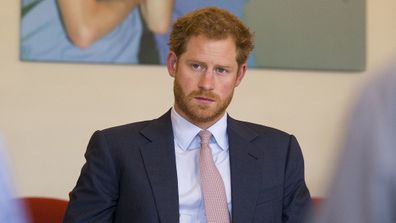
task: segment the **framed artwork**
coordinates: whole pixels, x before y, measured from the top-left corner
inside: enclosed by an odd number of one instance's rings
[[[333,1],[315,0],[253,0],[247,5],[246,12],[246,21],[256,33],[256,63],[258,67],[263,67],[297,69],[332,70],[357,71],[365,70],[366,56],[366,2],[363,0],[337,0]]]
[[[214,6],[226,9],[242,19],[255,34],[255,49],[248,61],[249,67],[262,68],[327,70],[360,71],[365,69],[366,47],[366,15],[365,0],[347,0],[329,1],[307,0],[191,0],[163,0],[172,5],[170,23],[167,27],[180,16],[195,9],[210,6]],[[167,32],[157,32],[147,27],[140,5],[132,8],[126,17],[111,29],[100,37],[90,42],[73,37],[72,29],[68,25],[70,21],[60,0],[21,0],[21,22],[20,57],[22,61],[124,64],[165,64],[168,48],[169,28]]]

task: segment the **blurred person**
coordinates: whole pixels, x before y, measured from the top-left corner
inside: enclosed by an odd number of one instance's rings
[[[393,65],[383,73],[376,77],[366,85],[356,105],[352,112],[344,146],[335,176],[331,185],[328,197],[320,210],[316,223],[396,223],[396,116],[396,59]]]
[[[228,11],[215,8],[203,8],[180,17],[174,25],[170,37],[170,52],[167,58],[167,67],[169,75],[174,79],[174,103],[172,108],[158,119],[128,124],[95,132],[91,138],[85,156],[86,160],[75,188],[71,192],[69,205],[64,219],[65,223],[91,222],[168,223],[204,223],[209,222],[224,223],[237,222],[300,223],[311,202],[310,195],[304,179],[304,163],[300,146],[294,136],[276,129],[256,124],[236,120],[227,115],[226,110],[232,99],[234,90],[241,82],[247,70],[247,58],[253,47],[253,35],[239,19]]]
[[[16,198],[15,189],[14,185],[12,181],[10,171],[8,168],[8,161],[5,152],[4,143],[3,145],[2,141],[0,137],[0,223],[27,223],[29,222],[23,205],[20,200]]]
[[[132,64],[138,63],[138,55],[142,31],[141,13],[146,22],[153,32],[163,32],[168,27],[173,0],[50,0],[24,0],[22,5],[21,46],[21,59],[25,60],[40,61],[89,62],[98,63],[109,63]]]

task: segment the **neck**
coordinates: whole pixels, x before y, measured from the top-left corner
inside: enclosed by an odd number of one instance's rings
[[[210,127],[222,118],[225,113],[225,112],[222,113],[210,119],[204,120],[198,120],[198,118],[194,118],[189,116],[182,111],[182,110],[177,107],[177,105],[174,105],[175,111],[181,116],[189,122],[195,125],[204,130],[209,128]]]

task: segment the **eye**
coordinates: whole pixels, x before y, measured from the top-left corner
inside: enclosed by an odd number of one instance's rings
[[[228,70],[224,68],[220,67],[218,67],[217,69],[216,67],[216,71],[215,69],[216,73],[220,74],[224,74],[228,73]]]
[[[195,64],[191,64],[191,67],[193,71],[198,71],[198,72],[203,70],[203,66],[201,64],[193,63]]]

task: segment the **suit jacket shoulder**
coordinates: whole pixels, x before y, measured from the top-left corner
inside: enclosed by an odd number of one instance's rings
[[[230,149],[230,160],[232,192],[233,216],[233,222],[257,222],[298,223],[303,222],[306,211],[310,206],[310,197],[309,192],[305,184],[304,173],[304,165],[302,153],[296,138],[292,135],[280,130],[262,125],[236,120],[229,117],[228,122],[228,134]]]
[[[236,120],[230,117],[229,116],[228,123],[228,132],[231,137],[239,137],[251,143],[257,146],[258,150],[264,150],[273,149],[277,148],[278,152],[282,151],[286,152],[286,150],[290,148],[289,144],[293,141],[298,144],[296,138],[292,135],[281,130],[270,127],[263,125],[253,123],[244,121]]]
[[[79,222],[107,222],[148,222],[178,222],[178,204],[177,183],[172,130],[169,112],[157,119],[133,123],[96,131],[91,138],[85,156],[86,160],[77,183],[70,195],[70,202],[64,219],[64,223]]]
[[[140,143],[149,142],[153,140],[160,138],[158,137],[164,138],[167,136],[172,135],[172,129],[170,115],[169,111],[157,119],[136,122],[118,126],[112,127],[98,131],[107,138],[109,142],[114,142],[114,143],[127,141],[133,143]]]
[[[290,137],[290,134],[284,131],[271,127],[255,123],[244,121],[234,119],[230,117],[229,118],[229,123],[231,128],[235,128],[235,126],[239,126],[243,128],[247,131],[252,131],[259,135],[268,135],[282,137]]]

